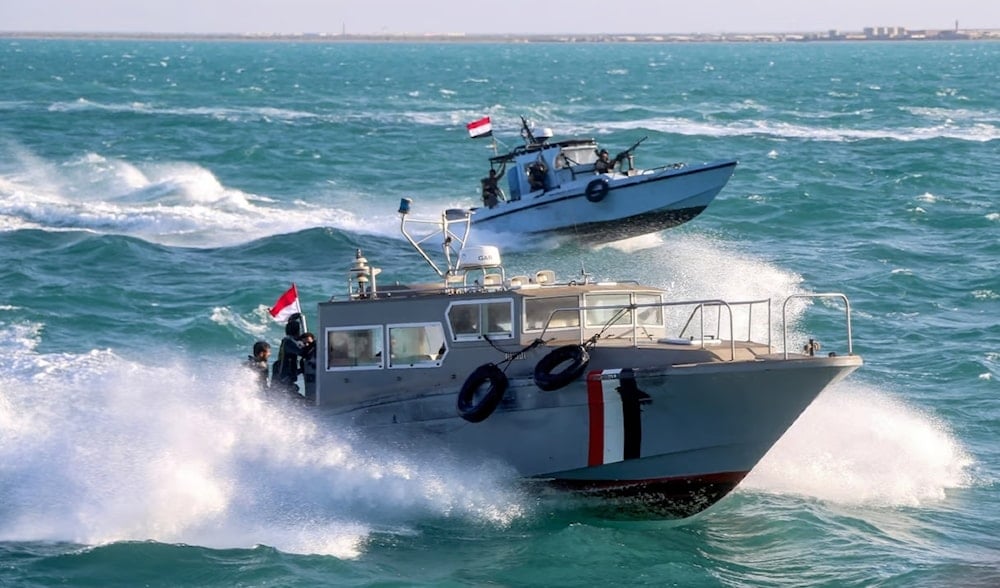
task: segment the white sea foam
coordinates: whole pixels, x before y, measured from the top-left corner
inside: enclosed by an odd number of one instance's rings
[[[55,112],[72,112],[92,110],[115,112],[186,117],[202,117],[233,122],[260,121],[282,121],[286,122],[307,119],[313,119],[330,122],[339,122],[340,119],[331,118],[332,115],[316,113],[300,110],[250,106],[246,107],[216,107],[210,106],[188,107],[167,107],[145,102],[104,103],[92,101],[82,98],[67,102],[55,102],[49,106],[49,110]]]
[[[916,506],[945,499],[946,490],[971,484],[971,457],[942,422],[893,396],[851,380],[847,380],[824,392],[804,413],[745,480],[740,487],[748,490],[807,496],[836,503],[882,506]]]
[[[578,126],[573,129],[576,133],[587,134],[604,131],[614,131],[649,130],[693,136],[729,137],[740,136],[762,136],[835,142],[881,139],[888,139],[905,142],[938,139],[942,138],[978,142],[989,142],[1000,138],[1000,127],[993,123],[970,121],[963,125],[939,123],[922,126],[883,128],[850,128],[797,124],[773,119],[755,119],[745,118],[739,121],[726,123],[717,123],[680,117],[653,117],[619,122],[604,123],[600,126]]]
[[[372,532],[407,532],[410,522],[421,518],[453,517],[501,527],[526,514],[523,496],[510,486],[514,476],[499,464],[462,464],[444,454],[407,456],[354,443],[345,429],[334,430],[312,413],[255,396],[250,374],[238,366],[211,373],[190,369],[199,363],[183,358],[157,365],[142,365],[103,349],[80,354],[38,354],[40,325],[0,326],[0,339],[8,361],[0,375],[0,462],[5,473],[0,481],[0,541],[67,541],[91,544],[132,540],[150,540],[225,548],[266,544],[288,552],[357,556]]]
[[[318,226],[324,226],[372,234],[396,234],[398,219],[392,214],[375,215],[374,204],[363,202],[353,203],[349,194],[343,198],[346,209],[328,206],[320,202],[295,201],[291,207],[268,196],[249,193],[223,185],[209,169],[187,162],[134,163],[93,153],[59,164],[44,161],[23,149],[7,146],[11,157],[0,171],[0,229],[43,228],[49,230],[84,230],[99,233],[128,235],[159,244],[204,247],[224,246],[245,242],[265,236],[290,233]]]
[[[212,322],[222,326],[227,326],[257,338],[264,338],[269,332],[270,324],[273,320],[269,313],[269,307],[262,304],[251,312],[250,319],[234,312],[229,307],[219,307],[213,308],[210,318]]]
[[[560,135],[591,134],[612,131],[649,130],[695,136],[768,136],[837,142],[876,139],[891,139],[905,142],[943,138],[979,142],[985,142],[1000,139],[1000,129],[996,113],[960,109],[902,107],[904,111],[926,122],[924,126],[881,128],[835,128],[782,122],[779,118],[819,120],[834,118],[843,119],[846,113],[835,111],[803,114],[795,111],[785,113],[777,112],[765,119],[756,120],[745,117],[737,122],[719,123],[676,116],[658,116],[584,126],[563,121],[539,108],[530,118],[542,126],[552,126]],[[348,115],[266,107],[170,107],[142,102],[102,103],[80,98],[74,101],[54,103],[48,108],[53,111],[77,111],[94,110],[188,117],[203,117],[232,122],[260,121],[293,122],[301,120],[315,120],[332,123],[342,123]],[[494,128],[502,137],[506,128],[511,136],[516,137],[520,124],[519,115],[507,116],[499,105],[481,110],[447,111],[438,113],[414,112],[397,114],[372,121],[382,123],[402,120],[431,126],[448,125],[461,126],[486,114],[493,116]],[[726,112],[764,111],[763,107],[751,100],[725,107]],[[457,93],[453,89],[439,88],[439,95],[447,97]],[[865,115],[871,111],[860,110],[847,115]],[[627,70],[613,70],[607,73],[627,74]]]
[[[952,108],[934,107],[925,107],[903,106],[899,109],[916,116],[943,121],[954,121],[959,120],[964,121],[985,122],[996,122],[1000,121],[1000,112],[994,112]]]

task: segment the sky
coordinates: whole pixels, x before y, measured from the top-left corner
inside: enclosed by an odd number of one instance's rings
[[[768,32],[860,31],[868,26],[898,26],[913,30],[953,28],[957,19],[960,29],[1000,29],[1000,0],[639,0],[509,0],[503,1],[459,0],[0,0],[0,31],[21,32],[232,33],[422,34],[427,33],[509,34],[577,33],[581,34]]]

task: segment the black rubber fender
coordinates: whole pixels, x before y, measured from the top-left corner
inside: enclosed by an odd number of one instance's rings
[[[477,367],[464,382],[457,398],[457,411],[462,418],[472,423],[478,423],[489,417],[496,409],[508,388],[509,380],[496,364],[489,363]],[[489,381],[489,389],[477,402],[476,397],[478,390]]]
[[[537,387],[545,391],[553,391],[564,387],[581,376],[589,363],[590,357],[586,349],[580,345],[566,345],[555,349],[541,359],[534,368],[534,381]],[[553,370],[568,362],[565,368],[557,372]]]
[[[589,182],[585,191],[585,195],[588,201],[596,203],[602,201],[607,195],[610,188],[609,181],[603,177],[599,177]]]

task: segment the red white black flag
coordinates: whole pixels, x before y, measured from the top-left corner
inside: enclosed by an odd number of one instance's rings
[[[470,138],[476,138],[492,136],[492,128],[490,118],[491,117],[487,116],[473,122],[467,124],[467,128],[470,136]]]
[[[301,313],[300,305],[296,285],[293,283],[289,289],[280,296],[273,306],[269,310],[270,315],[277,321],[285,321],[292,315],[296,313]]]

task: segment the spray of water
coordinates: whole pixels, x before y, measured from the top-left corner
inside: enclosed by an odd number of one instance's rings
[[[946,489],[967,486],[970,482],[971,458],[942,422],[882,391],[852,381],[842,383],[821,395],[772,449],[745,480],[742,487],[748,490],[807,496],[838,503],[883,506],[917,506],[945,499]]]
[[[889,391],[876,390],[863,382],[863,370],[821,395],[747,478],[740,488],[756,491],[794,494],[842,503],[896,506],[914,506],[943,499],[947,489],[969,485],[972,460],[961,444],[937,418],[903,402]],[[663,236],[647,236],[616,243],[609,246],[637,256],[657,252],[659,239],[669,239],[671,278],[665,286],[677,298],[718,297],[730,300],[768,298],[780,301],[788,295],[806,292],[800,276],[742,252],[706,236],[691,234]],[[788,318],[792,330],[811,309],[811,304],[790,304]],[[798,349],[807,336],[796,330],[789,340],[790,349]]]
[[[286,551],[354,556],[373,532],[407,532],[412,520],[424,517],[458,517],[479,523],[505,525],[526,514],[526,501],[512,487],[513,473],[498,465],[470,465],[445,456],[406,455],[373,449],[303,411],[254,396],[251,375],[197,358],[180,357],[154,365],[98,349],[82,354],[38,354],[42,325],[0,325],[0,346],[7,350],[0,364],[0,540],[64,540],[88,544],[145,539],[223,547],[268,544]],[[818,399],[742,485],[750,491],[799,494],[839,502],[911,505],[939,499],[947,488],[963,485],[970,460],[960,445],[937,420],[894,399],[890,393],[869,390],[854,377]],[[207,171],[186,166],[141,170],[95,156],[77,162],[92,181],[109,168],[116,197],[81,204],[65,193],[65,186],[88,183],[57,180],[66,172],[24,158],[20,172],[2,174],[0,188],[7,197],[0,217],[51,226],[97,223],[88,211],[108,209],[107,219],[123,219],[113,232],[156,233],[155,241],[165,242],[188,225],[168,220],[195,216],[208,202],[215,216],[201,217],[194,226],[208,234],[220,227],[242,232],[239,240],[323,223],[335,226],[345,218],[318,218],[308,209],[299,218],[270,210],[265,199],[223,188]],[[779,299],[802,290],[801,277],[707,237],[678,232],[669,234],[669,262],[663,261],[667,236],[653,236],[611,245],[648,273],[641,277],[679,298]],[[219,309],[216,322],[239,321]],[[803,305],[790,313],[793,321],[807,308]],[[45,185],[31,174],[57,179]]]
[[[526,507],[509,471],[501,464],[469,464],[441,455],[402,454],[354,441],[350,431],[333,429],[312,412],[254,394],[251,375],[240,367],[191,370],[191,358],[152,365],[131,361],[105,349],[82,354],[37,354],[38,324],[0,328],[0,339],[11,352],[0,374],[0,540],[55,540],[94,544],[126,540],[151,540],[219,547],[247,547],[262,543],[290,552],[355,556],[372,533],[405,533],[416,519],[454,517],[477,524],[504,526],[525,515]]]

